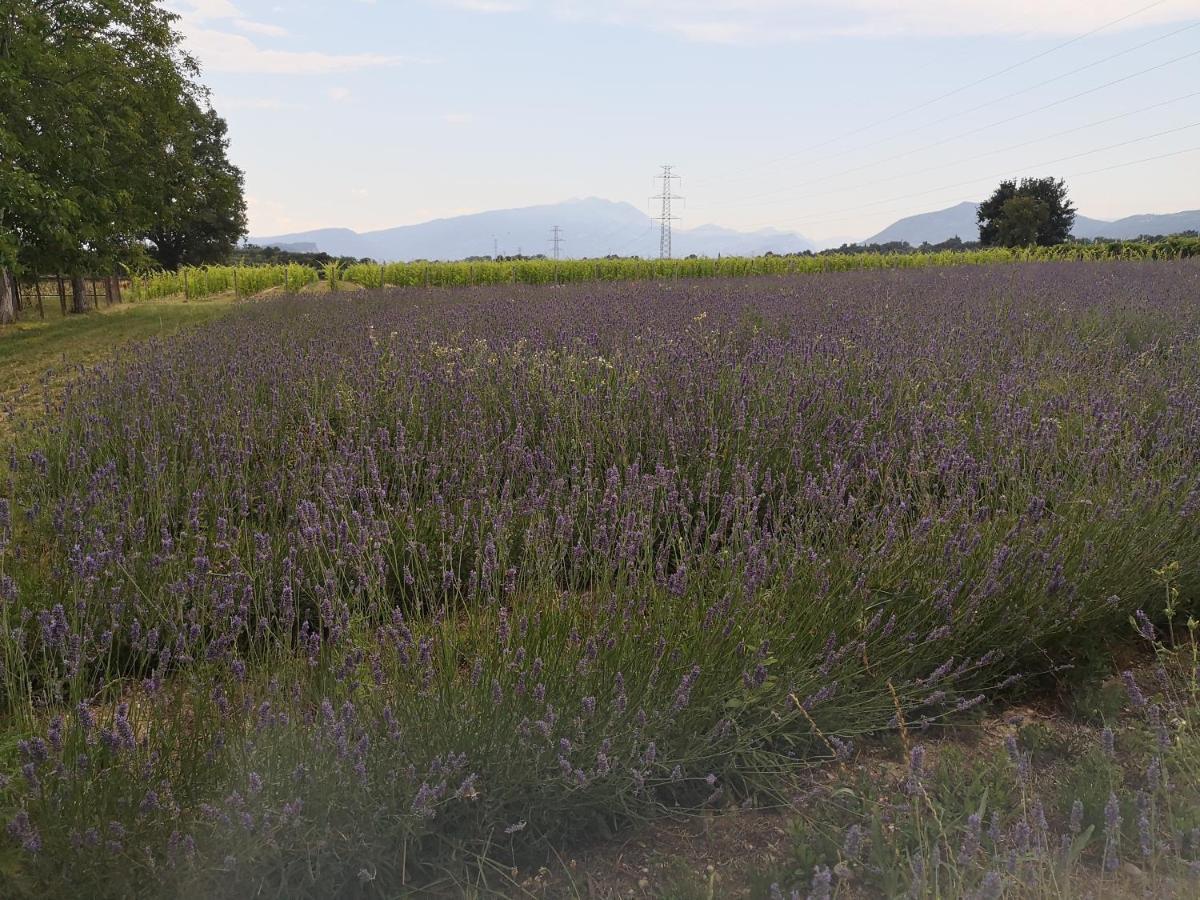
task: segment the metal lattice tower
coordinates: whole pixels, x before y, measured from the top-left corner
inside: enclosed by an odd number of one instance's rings
[[[660,259],[670,259],[672,255],[672,221],[678,221],[678,217],[672,215],[672,201],[685,199],[672,192],[672,182],[679,180],[680,176],[672,174],[673,165],[662,165],[662,174],[655,177],[663,182],[660,194],[650,198],[661,202],[661,213],[657,219],[660,223]]]
[[[553,250],[553,257],[556,261],[560,259],[560,252],[562,239],[560,226],[555,225],[552,229],[552,236],[550,240]]]

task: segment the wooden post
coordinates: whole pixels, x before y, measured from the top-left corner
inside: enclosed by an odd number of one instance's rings
[[[186,268],[183,271],[184,293],[185,295],[184,302],[187,302],[189,298],[189,291],[188,276]]]
[[[65,286],[62,273],[56,274],[57,289],[60,301],[61,313],[64,319],[67,315],[67,306]]]
[[[98,309],[98,292],[95,278],[94,276],[90,279],[92,298],[92,305],[94,309]]]
[[[382,290],[385,285],[385,268],[384,264],[380,264],[380,289]]]
[[[289,269],[285,264],[284,273],[284,293],[289,293]]]
[[[235,299],[240,299],[240,294],[238,276],[238,270],[235,266],[233,273],[233,278],[235,295]]]
[[[35,293],[37,301],[39,315],[39,319],[44,320],[45,318],[42,293],[40,286],[40,276],[35,272],[34,277]]]

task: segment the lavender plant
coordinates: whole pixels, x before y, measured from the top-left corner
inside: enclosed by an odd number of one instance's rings
[[[479,878],[499,876],[550,839],[568,843],[661,811],[718,805],[747,791],[777,791],[781,775],[846,752],[856,736],[905,724],[913,731],[965,712],[989,694],[1062,662],[1159,596],[1158,567],[1180,560],[1176,586],[1193,597],[1200,509],[1199,266],[1185,261],[853,272],[796,279],[376,292],[341,301],[299,296],[253,305],[199,332],[144,346],[122,364],[88,373],[14,445],[0,538],[0,705],[17,741],[0,792],[10,848],[29,891],[68,880],[122,896],[180,887],[233,894],[250,879],[279,894],[384,893],[445,878],[452,861],[471,860]]]

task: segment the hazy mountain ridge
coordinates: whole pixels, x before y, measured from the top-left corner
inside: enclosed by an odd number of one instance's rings
[[[551,253],[551,228],[557,224],[562,230],[562,255],[567,258],[598,257],[610,254],[654,256],[659,252],[658,225],[650,216],[628,203],[589,198],[559,203],[503,210],[495,210],[362,233],[343,228],[328,228],[282,235],[247,238],[249,243],[265,246],[315,245],[322,251],[337,255],[374,258],[379,260],[460,259],[475,256]],[[814,243],[802,235],[770,229],[744,233],[712,224],[691,229],[675,228],[672,245],[673,255],[758,255],[768,252],[793,253],[816,248]]]
[[[862,243],[885,243],[893,241],[904,241],[914,246],[924,242],[937,243],[956,237],[969,241],[978,240],[977,203],[968,201],[943,209],[902,218]],[[1111,221],[1093,218],[1077,214],[1072,233],[1077,238],[1097,238],[1130,239],[1145,235],[1170,234],[1188,230],[1200,230],[1200,209],[1167,214],[1138,214]]]
[[[659,248],[658,225],[649,215],[630,204],[588,197],[559,203],[477,213],[361,233],[345,228],[326,228],[275,236],[249,237],[249,243],[307,252],[318,250],[341,256],[368,257],[384,261],[427,259],[450,260],[494,255],[551,254],[551,228],[557,224],[562,230],[562,255],[567,258],[600,257],[611,254],[657,256]],[[817,244],[801,234],[768,228],[747,232],[715,225],[674,229],[672,247],[673,256],[761,255],[767,252],[794,253],[818,249]],[[861,243],[938,243],[957,236],[965,241],[978,240],[977,203],[967,201],[947,208],[904,217]],[[1140,214],[1109,221],[1077,215],[1072,234],[1080,238],[1132,239],[1144,234],[1168,234],[1200,228],[1200,209],[1167,214]]]

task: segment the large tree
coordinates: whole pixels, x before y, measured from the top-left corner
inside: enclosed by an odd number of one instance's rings
[[[151,243],[150,253],[164,268],[175,269],[182,265],[199,265],[227,259],[247,229],[242,172],[228,161],[227,123],[213,110],[187,97],[181,105],[174,126],[162,132],[163,152],[158,160],[160,168],[154,183],[160,193],[157,216],[145,235]]]
[[[157,226],[173,217],[166,204],[173,192],[162,187],[174,167],[166,155],[189,126],[208,113],[203,91],[196,83],[197,65],[181,48],[174,15],[149,0],[0,0],[0,271],[64,271],[71,276],[74,312],[84,310],[83,273],[108,273],[132,257],[144,256],[143,242]],[[0,291],[0,322],[12,314],[3,305],[10,292]],[[241,201],[238,179],[235,213]]]
[[[1021,246],[1038,245],[1047,246],[1066,242],[1069,238],[1076,212],[1069,200],[1065,183],[1062,179],[1048,178],[1025,178],[1020,183],[1010,180],[1003,181],[990,198],[979,206],[977,215],[980,232],[980,243],[985,246]]]

